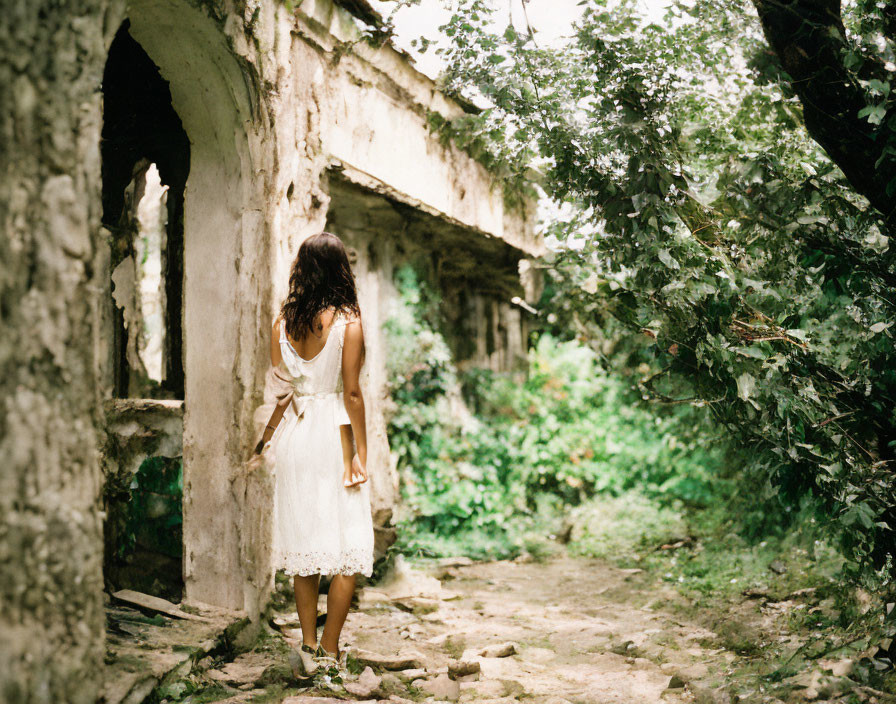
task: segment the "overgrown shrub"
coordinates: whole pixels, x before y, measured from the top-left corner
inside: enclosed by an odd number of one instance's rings
[[[386,326],[390,341],[390,384],[396,408],[389,425],[390,446],[397,453],[406,520],[402,531],[451,542],[480,540],[480,554],[491,545],[498,555],[518,551],[525,531],[538,530],[597,494],[616,496],[634,490],[666,507],[703,507],[714,501],[723,478],[728,445],[719,438],[709,443],[709,429],[699,426],[699,415],[686,405],[655,414],[640,406],[637,392],[600,367],[594,352],[574,341],[560,342],[548,333],[542,334],[530,352],[530,372],[524,383],[483,369],[459,374],[452,364],[446,343],[421,310],[421,285],[407,269],[398,278],[403,297]],[[460,396],[460,388],[474,413],[467,419],[452,418],[450,398]]]

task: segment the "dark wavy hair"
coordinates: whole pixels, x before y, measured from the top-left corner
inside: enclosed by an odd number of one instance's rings
[[[314,321],[320,312],[330,307],[347,314],[360,317],[356,285],[344,244],[338,236],[328,232],[322,232],[303,240],[291,269],[289,285],[290,290],[281,310],[289,336],[295,340],[302,339],[306,333],[314,333]]]

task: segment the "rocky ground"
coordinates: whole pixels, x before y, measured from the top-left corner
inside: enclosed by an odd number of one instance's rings
[[[282,702],[286,704],[327,704],[344,699],[371,702],[465,702],[549,704],[691,702],[700,704],[795,701],[888,702],[884,694],[860,691],[844,674],[841,662],[794,679],[784,690],[763,687],[761,678],[744,677],[753,656],[746,645],[760,639],[780,640],[789,637],[783,625],[782,610],[799,607],[797,600],[770,602],[748,596],[728,612],[695,617],[672,587],[639,570],[618,569],[603,562],[558,555],[541,562],[523,560],[474,563],[462,558],[442,561],[425,569],[411,568],[399,558],[392,574],[382,584],[360,588],[343,633],[343,646],[350,653],[349,671],[341,683],[322,675],[312,680],[296,680],[289,665],[289,652],[302,643],[294,609],[290,609],[291,583],[281,584],[283,611],[275,615],[264,638],[234,659],[206,655],[187,678],[172,680],[155,691],[152,704],[180,702]],[[320,612],[325,612],[325,597],[321,595]]]

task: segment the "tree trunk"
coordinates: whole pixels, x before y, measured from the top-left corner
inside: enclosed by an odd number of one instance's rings
[[[841,169],[854,188],[868,199],[875,208],[883,214],[891,233],[896,233],[896,197],[887,194],[888,183],[896,183],[896,151],[889,153],[887,148],[896,150],[894,134],[887,124],[896,114],[892,104],[880,124],[871,124],[866,117],[859,117],[859,112],[869,104],[858,78],[878,77],[885,81],[891,74],[873,60],[868,60],[858,73],[844,65],[843,51],[847,44],[839,0],[753,0],[767,40],[791,79],[791,87],[801,99],[807,130]],[[892,31],[896,18],[891,10],[884,32]]]

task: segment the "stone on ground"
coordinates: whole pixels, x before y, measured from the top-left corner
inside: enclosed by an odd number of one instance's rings
[[[371,667],[367,665],[360,675],[357,681],[353,682],[346,682],[344,685],[345,690],[356,697],[363,698],[368,698],[377,693],[381,685],[382,681],[381,677],[375,674]]]
[[[406,651],[390,655],[386,654],[384,655],[365,650],[355,650],[354,655],[359,663],[373,667],[389,670],[399,670],[416,669],[422,667],[422,657],[419,653]]]
[[[464,683],[459,685],[462,693],[462,701],[478,701],[503,697],[505,694],[505,687],[499,680],[487,680],[478,682]]]
[[[481,668],[480,663],[474,660],[450,660],[447,667],[448,675],[453,679],[469,675],[480,672]]]
[[[516,648],[514,642],[506,642],[504,643],[487,646],[479,651],[479,655],[483,657],[506,657],[516,653]]]
[[[323,697],[299,695],[297,696],[288,697],[282,700],[280,704],[344,704],[345,700],[331,697]]]
[[[447,567],[468,566],[473,564],[473,560],[466,556],[457,556],[455,557],[448,557],[440,558],[437,562],[438,567]]]
[[[424,668],[415,668],[413,669],[398,670],[397,675],[407,681],[424,678],[427,672]]]
[[[427,597],[435,599],[441,599],[442,593],[442,586],[439,579],[432,577],[412,568],[406,561],[402,555],[398,555],[390,571],[379,586],[378,590],[393,599],[399,599],[411,597]]]
[[[460,688],[458,683],[450,678],[445,672],[432,679],[426,680],[415,680],[412,684],[422,690],[436,697],[434,698],[452,701],[458,701],[460,694]]]

